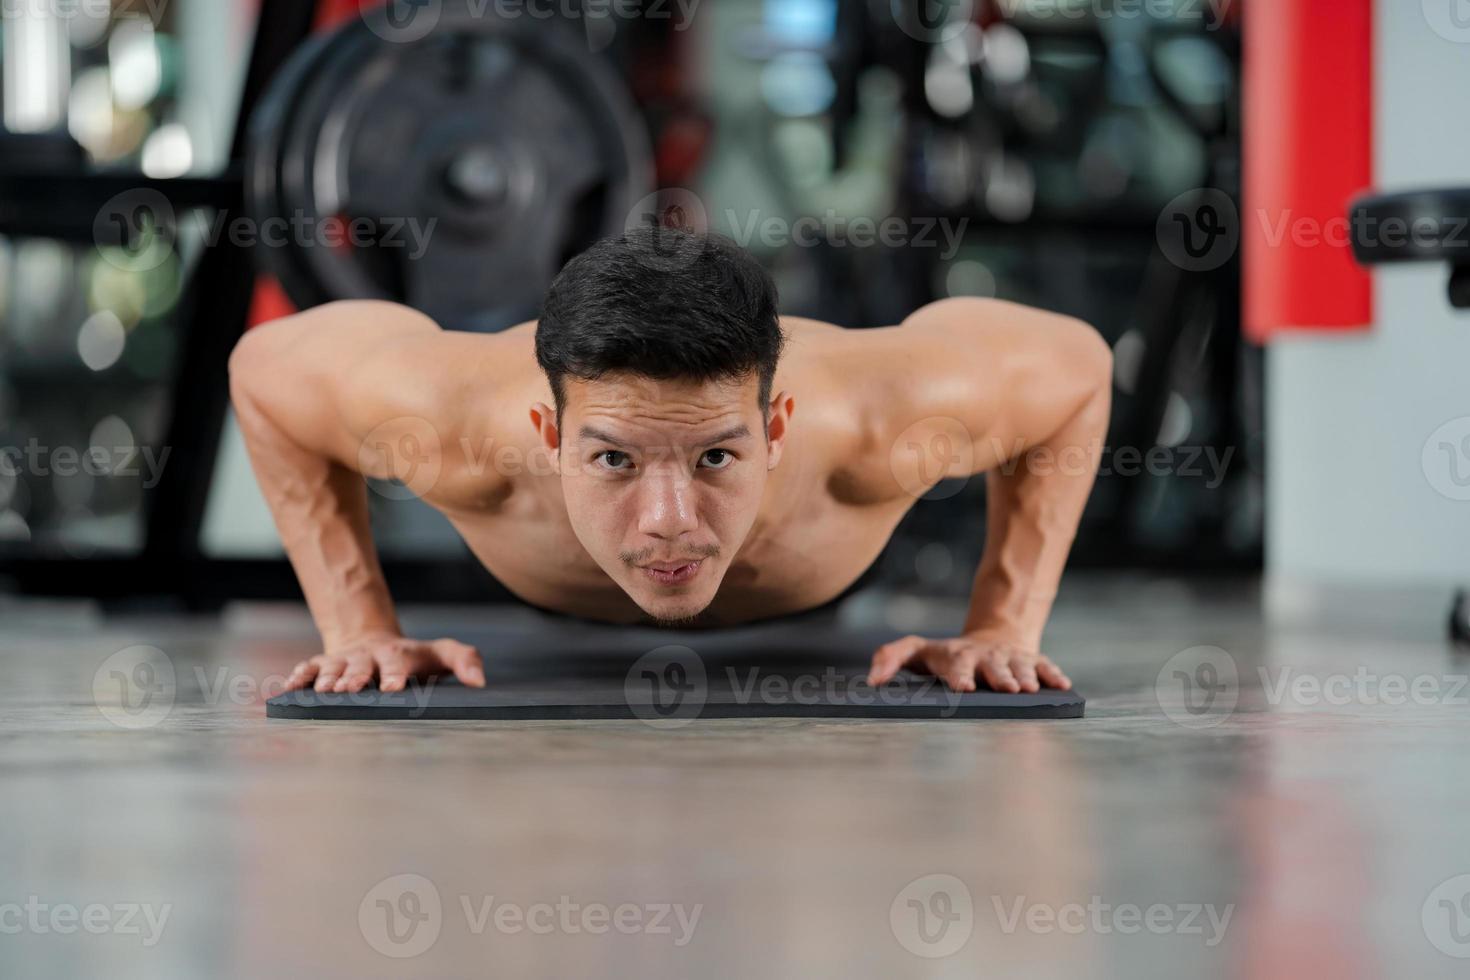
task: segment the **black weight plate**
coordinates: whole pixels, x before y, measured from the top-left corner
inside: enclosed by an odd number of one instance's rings
[[[534,314],[547,284],[565,259],[598,238],[621,232],[628,209],[651,187],[650,154],[641,124],[618,78],[560,24],[496,18],[494,5],[445,4],[432,31],[412,41],[388,41],[365,20],[354,20],[299,53],[277,79],[252,122],[249,201],[255,218],[299,216],[306,233],[293,232],[288,248],[257,247],[264,268],[278,276],[291,299],[304,307],[335,298],[385,298],[409,303],[450,327],[494,330]],[[364,246],[327,247],[311,236],[335,215],[380,241]]]
[[[1447,261],[1458,265],[1470,262],[1470,188],[1422,190],[1362,198],[1354,202],[1350,209],[1350,222],[1355,258],[1364,265],[1413,261]]]
[[[266,220],[289,217],[287,204],[283,200],[281,186],[282,143],[288,123],[294,118],[302,93],[315,70],[320,67],[325,50],[332,44],[343,40],[340,33],[316,34],[301,44],[280,68],[259,100],[250,120],[246,159],[244,196],[247,213],[256,227],[261,228]],[[257,266],[276,278],[296,305],[304,309],[332,299],[302,266],[298,250],[291,247],[278,248],[259,245],[253,251]]]

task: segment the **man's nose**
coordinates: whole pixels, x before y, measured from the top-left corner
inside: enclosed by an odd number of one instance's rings
[[[640,502],[639,531],[650,536],[671,539],[697,528],[696,497],[692,479],[687,473],[678,472],[672,467],[663,467],[644,476]]]

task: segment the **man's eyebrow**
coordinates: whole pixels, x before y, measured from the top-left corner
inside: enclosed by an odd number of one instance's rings
[[[619,440],[590,425],[583,424],[580,428],[578,434],[580,439],[601,441],[613,445],[622,446],[627,445]]]
[[[717,443],[731,441],[750,436],[750,430],[745,424],[741,423],[719,433],[706,440],[705,445],[711,445]]]
[[[708,445],[744,438],[750,436],[750,431],[747,425],[740,423],[716,434],[703,442]],[[628,446],[624,442],[590,425],[583,424],[578,431],[579,439],[594,440],[617,446]]]

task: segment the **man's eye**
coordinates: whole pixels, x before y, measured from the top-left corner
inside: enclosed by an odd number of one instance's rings
[[[619,451],[604,451],[596,457],[601,463],[605,469],[614,470],[620,470],[628,468],[625,464],[629,462],[629,458],[627,453]]]
[[[721,449],[715,449],[704,452],[702,461],[709,464],[707,468],[716,469],[721,469],[725,468],[734,460],[734,456],[728,451]]]

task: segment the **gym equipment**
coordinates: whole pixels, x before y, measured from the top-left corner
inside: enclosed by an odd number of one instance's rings
[[[1360,264],[1369,265],[1419,261],[1442,261],[1450,264],[1449,300],[1458,309],[1470,309],[1470,188],[1430,189],[1363,197],[1351,203],[1349,217],[1354,255]]]
[[[351,720],[550,720],[641,719],[656,727],[672,727],[701,718],[854,718],[926,720],[1002,718],[1082,718],[1086,701],[1074,691],[1044,690],[1036,694],[954,693],[936,678],[904,672],[882,688],[867,687],[865,679],[872,652],[898,635],[892,631],[841,631],[819,616],[808,622],[749,626],[711,632],[599,627],[554,623],[463,637],[486,656],[486,688],[467,688],[448,678],[412,683],[402,692],[386,694],[374,688],[355,694],[319,694],[309,689],[284,694],[267,701],[267,717],[288,719]]]
[[[1355,259],[1364,266],[1419,261],[1445,261],[1451,266],[1447,298],[1456,309],[1470,309],[1470,188],[1429,189],[1361,197],[1350,204],[1348,220]],[[1447,626],[1451,641],[1470,646],[1470,591],[1460,589],[1453,598]]]
[[[546,287],[565,260],[597,239],[623,231],[630,208],[653,187],[647,134],[620,79],[559,22],[496,15],[494,8],[452,1],[414,6],[413,16],[431,18],[420,31],[392,4],[374,9],[301,46],[276,76],[250,121],[245,204],[262,237],[253,254],[264,270],[276,276],[293,302],[304,308],[340,298],[390,298],[422,310],[450,329],[497,330],[535,315]],[[269,228],[285,242],[266,241]]]

